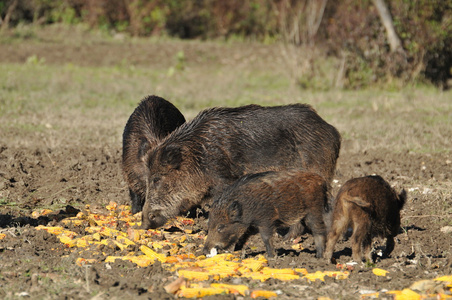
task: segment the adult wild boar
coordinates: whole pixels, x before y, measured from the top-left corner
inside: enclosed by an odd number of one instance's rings
[[[149,171],[149,192],[143,210],[142,228],[156,228],[163,225],[170,218],[184,213],[217,195],[226,187],[245,174],[274,170],[281,170],[293,168],[312,172],[322,175],[329,183],[333,177],[340,148],[341,138],[337,130],[321,118],[308,104],[293,104],[284,106],[264,107],[257,105],[251,105],[234,108],[213,108],[202,111],[192,120],[180,126],[157,145],[148,160]]]
[[[272,171],[254,174],[245,175],[233,184],[225,189],[219,198],[215,198],[209,212],[208,229],[208,234],[204,247],[204,253],[209,253],[212,248],[219,249],[227,249],[243,238],[249,232],[258,231],[265,245],[268,257],[274,257],[274,247],[272,241],[272,236],[278,228],[291,227],[298,225],[303,220],[310,229],[314,237],[317,258],[322,257],[326,241],[326,227],[324,221],[324,214],[329,211],[329,198],[328,185],[324,178],[317,174],[300,171],[289,170],[276,172]]]
[[[328,235],[328,240],[324,257],[331,260],[334,247],[339,237],[351,226],[353,230],[351,238],[352,246],[352,257],[354,261],[361,261],[363,257],[363,251],[365,257],[368,261],[372,260],[371,246],[372,242],[372,238],[378,236],[386,239],[386,247],[384,255],[388,256],[394,248],[394,237],[397,235],[400,228],[400,212],[406,201],[406,193],[404,189],[399,195],[382,177],[375,175],[351,179],[344,184],[339,191],[335,201],[332,227]]]
[[[146,192],[147,180],[150,176],[149,169],[146,164],[149,162],[149,154],[158,143],[171,132],[179,126],[185,123],[185,118],[176,107],[165,99],[155,96],[146,96],[140,103],[129,118],[124,129],[123,136],[123,144],[122,165],[123,175],[126,182],[128,184],[133,214],[141,211],[144,204]]]

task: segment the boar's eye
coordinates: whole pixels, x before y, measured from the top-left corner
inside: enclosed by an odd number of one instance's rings
[[[157,184],[161,179],[160,177],[154,177],[152,180],[153,184]]]
[[[220,224],[219,226],[218,224],[217,231],[220,233],[224,230],[225,226],[224,224]]]

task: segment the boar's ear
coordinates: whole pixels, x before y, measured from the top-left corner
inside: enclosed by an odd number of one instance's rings
[[[180,146],[176,145],[169,145],[162,149],[162,152],[160,161],[162,165],[167,166],[168,166],[173,169],[179,169],[182,162],[182,150]]]
[[[242,214],[242,208],[241,204],[237,201],[233,201],[230,205],[228,209],[229,218],[233,221],[237,221],[241,220]]]

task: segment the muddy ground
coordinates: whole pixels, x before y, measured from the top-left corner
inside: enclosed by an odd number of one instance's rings
[[[39,224],[58,225],[62,216],[73,215],[87,203],[101,211],[105,210],[105,205],[111,201],[128,205],[128,193],[120,171],[121,145],[116,139],[93,145],[67,140],[66,132],[55,129],[51,133],[53,140],[65,140],[64,144],[55,147],[46,143],[46,132],[28,133],[23,134],[12,129],[2,131],[0,142],[0,233],[5,233],[7,237],[0,241],[0,298],[69,299],[174,299],[163,290],[163,286],[176,278],[174,274],[164,270],[159,263],[141,269],[131,262],[97,263],[89,267],[76,266],[75,261],[79,254],[64,247],[55,236],[43,231],[38,231],[33,228]],[[334,183],[334,192],[349,178],[376,173],[388,180],[398,190],[405,188],[408,192],[408,201],[402,213],[402,229],[397,238],[396,245],[391,257],[386,259],[376,258],[376,266],[391,272],[385,277],[377,277],[372,272],[372,266],[357,265],[346,280],[336,280],[329,278],[324,282],[309,283],[304,279],[286,282],[275,280],[261,282],[244,279],[228,281],[235,283],[243,283],[255,288],[281,291],[280,299],[315,299],[321,296],[328,296],[333,299],[358,299],[363,292],[404,289],[417,281],[452,274],[452,233],[444,230],[451,225],[451,179],[452,157],[447,153],[421,153],[393,151],[387,148],[364,150],[348,139],[344,139]],[[301,242],[305,249],[301,251],[290,250],[290,242],[276,241],[279,257],[269,262],[270,266],[279,268],[294,267],[306,268],[310,273],[319,270],[335,270],[337,266],[315,258],[312,238],[306,234]],[[91,60],[83,60],[83,54],[71,45],[62,46],[46,43],[41,50],[46,62],[58,64],[64,55],[88,65]],[[0,46],[1,61],[21,62],[30,55],[27,45]],[[350,242],[345,240],[336,245],[335,256],[341,264],[351,260]],[[38,208],[50,208],[61,212],[60,217],[50,218],[32,218],[31,213]],[[251,257],[265,250],[261,241],[257,236],[248,241],[246,254]],[[74,125],[102,136],[102,129],[76,120],[84,120],[80,110],[80,115],[72,115]],[[196,220],[195,230],[206,230],[206,220],[201,217]],[[114,123],[116,133],[121,132],[126,117]],[[207,298],[234,299],[233,295],[205,297]],[[86,57],[103,56],[102,52],[93,51]],[[109,47],[109,55],[115,55],[115,48]],[[118,46],[116,56],[125,50]],[[35,47],[33,54],[40,49]],[[381,246],[376,242],[375,247]]]

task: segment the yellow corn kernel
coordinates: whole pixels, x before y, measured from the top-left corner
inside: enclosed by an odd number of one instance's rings
[[[65,235],[59,235],[58,237],[61,243],[62,243],[69,247],[73,247],[77,245],[77,239],[72,239],[69,237]]]
[[[277,297],[277,295],[276,293],[272,291],[260,290],[255,290],[250,293],[251,298],[252,298],[265,297],[263,298]]]
[[[308,272],[306,268],[295,268],[294,270],[298,273],[300,273],[304,275],[308,274]]]
[[[285,269],[277,269],[266,267],[262,269],[261,272],[265,274],[272,274],[270,275],[279,274],[291,274],[296,275],[296,272],[292,269],[287,268]]]
[[[116,209],[118,205],[116,202],[110,201],[108,205],[106,205],[106,209],[110,211],[116,210]]]
[[[304,276],[306,278],[311,281],[316,281],[314,280],[318,279],[322,281],[324,281],[324,278],[325,274],[323,272],[319,271],[318,271],[314,273],[309,273]]]
[[[131,245],[135,245],[135,243],[129,239],[123,236],[118,236],[116,239],[117,241],[126,245],[127,246]]]
[[[404,289],[401,291],[389,291],[385,293],[390,294],[394,294],[394,299],[399,300],[416,300],[421,299],[421,295],[409,289]]]
[[[93,234],[92,233],[93,240],[100,241],[101,239],[101,237],[99,233],[97,232]]]
[[[85,237],[87,236],[80,238],[79,237],[76,241],[76,246],[80,248],[88,247],[89,245],[88,239]]]
[[[96,260],[94,259],[90,259],[80,258],[81,257],[77,258],[76,263],[78,266],[82,266],[88,264],[92,264],[96,262]]]
[[[374,268],[372,271],[375,275],[380,276],[386,276],[387,272],[388,273],[390,272],[383,269],[378,268]]]
[[[130,256],[129,259],[132,262],[136,264],[141,267],[145,267],[153,263],[154,261],[154,260],[150,258],[145,255],[141,255],[137,256]]]
[[[335,278],[339,280],[346,279],[347,279],[350,273],[347,271],[324,271],[323,273],[327,276]]]
[[[166,258],[165,255],[161,254],[159,254],[154,251],[148,247],[144,245],[143,245],[139,247],[141,248],[140,249],[144,254],[152,259],[156,259],[160,261],[161,262],[165,262]]]
[[[215,288],[226,289],[230,292],[229,293],[235,294],[239,294],[243,296],[247,295],[246,294],[246,291],[248,291],[248,287],[245,285],[235,285],[219,283],[213,283],[212,282],[211,287]]]
[[[115,240],[112,240],[112,241],[121,251],[127,249],[128,245],[124,244],[121,243]]]
[[[183,270],[179,270],[177,271],[179,276],[182,276],[187,279],[190,280],[204,281],[209,279],[209,274],[206,272],[201,271]]]
[[[448,275],[446,276],[442,276],[434,279],[434,280],[439,281],[443,281],[447,282],[452,283],[452,275]]]
[[[293,274],[279,273],[280,274],[276,273],[278,274],[274,274],[270,277],[283,281],[287,281],[299,279],[301,277],[297,274]]]
[[[200,298],[212,295],[227,293],[228,291],[227,289],[223,289],[210,287],[204,288],[196,287],[198,288],[182,288],[175,294],[179,297],[191,298],[196,297]]]
[[[105,260],[105,262],[111,262],[111,263],[115,262],[116,259],[121,259],[122,261],[123,257],[124,256],[107,256]]]

